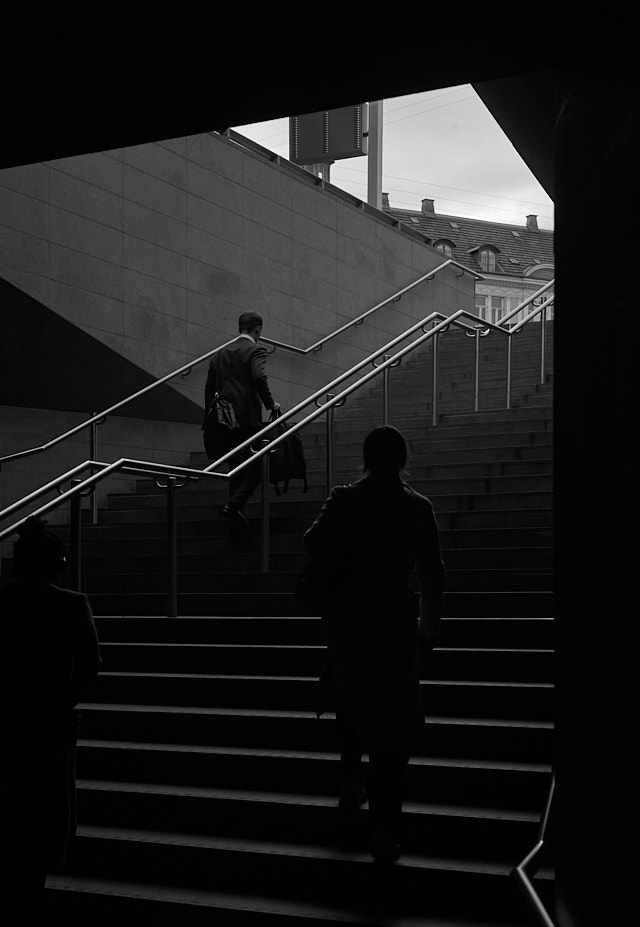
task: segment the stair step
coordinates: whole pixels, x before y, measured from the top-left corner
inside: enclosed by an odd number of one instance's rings
[[[482,569],[505,571],[551,571],[553,559],[551,548],[480,548],[475,550],[451,549],[442,551],[443,560],[451,576],[453,571],[467,570],[475,573]],[[155,556],[147,543],[142,538],[137,543],[128,545],[130,550],[125,559],[124,552],[114,541],[110,549],[105,545],[91,544],[83,554],[83,571],[86,576],[126,571],[134,573],[157,573],[166,571],[166,543],[160,540],[153,546],[158,552]],[[258,571],[260,567],[259,552],[240,554],[227,550],[212,557],[210,553],[178,554],[178,574],[204,572],[227,573],[234,568],[241,573]],[[271,569],[276,573],[300,571],[307,558],[301,543],[297,543],[294,535],[290,551],[274,553],[271,558]],[[438,515],[440,527],[453,527],[451,518]]]
[[[261,644],[146,642],[107,642],[101,641],[102,668],[98,683],[107,673],[180,674],[203,674],[207,677],[260,677],[317,678],[324,664],[327,650],[321,641],[315,644]],[[430,654],[423,678],[433,680],[548,682],[552,679],[553,652],[550,648],[473,647],[445,646],[439,643]]]
[[[471,917],[471,924],[523,924],[520,901],[508,880],[508,865],[497,863],[480,868],[470,860],[455,861],[445,856],[406,855],[398,863],[381,871],[364,849],[330,849],[310,843],[296,844],[142,830],[92,826],[80,827],[70,862],[73,876],[57,877],[58,893],[77,884],[83,887],[84,911],[94,924],[93,908],[87,900],[104,879],[104,865],[108,860],[111,891],[105,896],[107,908],[98,910],[99,924],[123,910],[152,916],[158,923],[169,923],[171,917],[190,924],[192,906],[200,917],[203,908],[210,924],[213,911],[216,923],[254,925],[283,923],[310,924],[338,919],[375,927],[399,917],[428,925],[425,917],[457,916],[458,926]],[[158,871],[172,872],[170,888],[157,889],[153,881]],[[127,894],[132,895],[133,908],[122,903]],[[136,871],[136,882],[127,882],[131,871]],[[284,904],[281,886],[287,885]],[[186,922],[184,908],[190,910]]]
[[[118,740],[83,738],[79,741],[78,760],[78,777],[86,779],[167,783],[191,787],[200,786],[227,789],[254,789],[258,783],[261,789],[278,792],[286,781],[289,792],[337,797],[340,786],[339,757],[335,751],[326,752],[309,750],[241,748],[217,745],[147,742]],[[442,803],[525,810],[538,814],[543,807],[551,766],[539,761],[522,762],[435,755],[411,758],[407,771],[406,798],[408,802],[433,800],[436,795]]]
[[[53,923],[63,923],[69,927],[82,927],[89,922],[96,927],[112,927],[113,922],[132,923],[152,923],[161,927],[174,927],[177,923],[194,927],[215,923],[217,927],[281,927],[285,919],[288,927],[326,927],[327,922],[366,927],[380,927],[391,922],[380,920],[379,915],[385,910],[380,908],[371,917],[362,912],[360,904],[340,903],[328,897],[310,902],[282,897],[201,889],[196,891],[169,885],[67,875],[48,876],[46,898],[46,906]],[[522,913],[515,911],[507,917],[505,912],[497,926],[494,913],[490,921],[478,920],[477,912],[469,918],[442,921],[440,917],[433,919],[430,912],[402,918],[402,927],[523,927],[527,922],[522,920]]]
[[[365,806],[350,819],[350,833],[346,834],[336,798],[294,793],[178,786],[151,783],[81,780],[78,784],[78,818],[87,826],[145,829],[153,830],[161,820],[165,831],[231,837],[243,840],[260,840],[264,834],[277,834],[280,842],[305,844],[311,835],[319,846],[340,848],[345,843],[365,851],[368,843],[369,810]],[[535,842],[538,815],[530,812],[479,807],[407,802],[403,809],[402,834],[405,853],[434,856],[465,857],[465,848],[475,843],[482,846],[482,859],[491,863],[522,859]]]
[[[320,617],[182,617],[174,619],[128,615],[126,616],[97,616],[95,620],[101,642],[168,643],[201,644],[287,644],[294,641],[301,645],[323,645],[322,623]],[[456,619],[445,617],[442,622],[441,646],[465,646],[551,649],[554,624],[553,619],[503,619],[487,618]]]
[[[445,613],[452,617],[512,617],[519,615],[526,617],[551,617],[553,609],[553,593],[532,591],[508,593],[494,592],[445,592]],[[299,611],[292,593],[264,593],[260,595],[240,592],[234,593],[182,593],[178,591],[178,615],[226,615],[233,616],[250,615],[295,616]],[[95,614],[126,614],[155,615],[166,614],[167,602],[165,594],[148,592],[125,594],[91,593],[91,604]]]
[[[553,473],[532,473],[519,475],[455,476],[448,478],[437,477],[412,481],[414,488],[430,497],[441,495],[490,495],[496,493],[551,492],[553,488]],[[147,522],[160,522],[164,524],[166,520],[166,505],[161,497],[150,497],[154,500],[145,508],[140,496],[136,495],[126,502],[127,508],[106,509],[100,512],[99,518],[101,525],[124,524],[139,524]],[[286,517],[287,513],[285,507],[291,498],[307,504],[324,502],[327,494],[325,483],[317,486],[309,486],[308,492],[304,493],[301,487],[291,485],[285,498],[275,496],[271,503],[274,517]],[[206,514],[193,498],[185,495],[179,503],[179,519],[195,520]],[[221,519],[216,508],[221,502],[223,497],[211,496],[210,501],[211,510],[210,517],[219,524],[220,534],[228,530],[228,524]],[[354,472],[353,479],[359,475]]]
[[[316,679],[310,677],[245,674],[214,674],[144,672],[113,670],[103,672],[92,689],[92,698],[96,700],[83,728],[95,737],[97,712],[101,704],[159,704],[188,707],[192,706],[247,709],[315,711],[318,695]],[[453,717],[459,714],[469,717],[535,721],[553,717],[553,686],[546,682],[517,682],[450,680],[440,681],[436,678],[420,685],[427,712],[440,716]]]
[[[217,562],[207,572],[192,572],[180,571],[179,576],[179,588],[182,593],[235,593],[241,591],[253,594],[294,592],[300,569],[306,557],[300,556],[297,571],[290,570],[293,565],[290,561],[285,564],[286,569],[277,572],[272,566],[268,573],[261,572],[255,567],[251,571],[224,572],[217,569]],[[489,591],[552,591],[553,577],[550,572],[542,570],[448,570],[445,587],[451,592],[466,591],[472,592]],[[124,558],[113,572],[85,570],[83,587],[87,594],[113,593],[164,592],[167,587],[166,566],[162,563],[157,573],[133,572],[131,565]]]
[[[212,708],[174,705],[102,704],[92,707],[84,703],[80,710],[100,719],[101,737],[107,737],[107,729],[111,730],[111,738],[124,729],[130,732],[130,739],[137,741],[155,741],[160,737],[164,743],[200,744],[242,748],[291,750],[330,751],[336,748],[336,732],[332,714],[326,713],[319,719],[312,712],[273,710]],[[550,762],[553,752],[553,723],[544,720],[444,717],[427,716],[426,720],[427,754],[431,756],[447,756],[527,762]]]

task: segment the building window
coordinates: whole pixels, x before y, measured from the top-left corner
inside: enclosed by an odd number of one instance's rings
[[[499,324],[508,309],[508,303],[504,297],[496,296],[492,296],[476,295],[475,303],[476,313],[479,317],[494,324]]]
[[[447,240],[443,239],[435,242],[434,246],[437,251],[441,253],[448,258],[452,258],[453,248],[453,243]]]
[[[489,320],[495,324],[498,324],[501,320],[504,314],[504,304],[505,302],[504,297],[490,296],[490,311]]]
[[[479,262],[483,271],[492,272],[496,270],[496,253],[492,249],[486,248],[482,248],[479,253]]]

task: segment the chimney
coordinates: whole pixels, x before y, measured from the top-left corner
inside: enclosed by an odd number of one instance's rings
[[[526,218],[526,229],[533,231],[538,231],[537,215],[528,215]]]
[[[382,195],[382,209],[386,209],[390,208],[389,199],[389,194],[383,192]]]
[[[422,213],[426,215],[435,215],[434,203],[434,199],[422,199],[421,203],[422,205]]]

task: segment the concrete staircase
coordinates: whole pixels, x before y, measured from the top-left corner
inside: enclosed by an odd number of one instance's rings
[[[141,919],[158,924],[293,925],[340,924],[451,927],[513,927],[529,923],[509,873],[535,843],[553,758],[552,384],[537,385],[539,325],[520,334],[514,349],[514,409],[504,411],[505,344],[495,336],[482,340],[481,412],[473,413],[472,341],[457,331],[441,337],[439,424],[430,426],[431,353],[428,348],[392,372],[391,421],[410,441],[410,483],[432,500],[437,514],[447,575],[444,633],[423,683],[429,747],[410,763],[404,818],[404,854],[394,867],[379,867],[368,855],[366,808],[350,832],[343,831],[335,802],[340,779],[333,718],[315,718],[315,682],[323,660],[320,620],[297,615],[292,590],[304,556],[300,539],[324,500],[324,427],[316,423],[303,431],[311,487],[306,495],[294,483],[280,499],[272,498],[272,571],[259,574],[257,547],[239,552],[230,547],[227,525],[216,514],[225,489],[192,484],[179,491],[179,619],[162,618],[166,603],[164,495],[151,481],[140,481],[134,494],[113,493],[97,527],[85,526],[84,589],[92,597],[105,668],[84,705],[78,757],[79,830],[66,871],[47,880],[52,923],[135,924]],[[377,387],[345,405],[337,422],[336,483],[358,478],[363,436],[381,420],[381,393]],[[536,882],[544,898],[552,897],[552,872],[544,871]],[[551,364],[553,331],[547,326],[547,356]],[[204,454],[194,452],[190,465],[205,466]],[[258,519],[258,500],[249,505],[248,517]]]

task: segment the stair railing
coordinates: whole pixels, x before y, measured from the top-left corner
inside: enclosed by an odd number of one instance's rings
[[[401,362],[402,357],[432,337],[434,341],[433,386],[433,410],[432,423],[437,425],[437,348],[438,334],[454,325],[466,330],[467,335],[474,335],[479,328],[484,334],[494,330],[509,335],[514,334],[552,302],[553,297],[537,307],[525,318],[511,329],[504,329],[501,324],[493,324],[466,310],[458,310],[448,317],[436,311],[414,325],[284,414],[277,420],[266,424],[259,433],[236,447],[201,471],[188,468],[178,468],[162,465],[158,475],[189,474],[192,478],[198,474],[205,473],[226,478],[229,474],[213,473],[213,469],[225,463],[240,451],[252,446],[257,439],[265,440],[268,433],[280,424],[287,421],[312,402],[317,406],[328,411],[345,402],[352,389],[335,396],[331,391],[371,363],[377,371],[384,374],[383,406],[384,410],[384,421],[388,423],[389,400],[388,395],[389,383],[388,370]],[[1,511],[0,521],[68,481],[79,478],[80,473],[95,466],[97,470],[110,466],[91,460],[81,464]],[[47,445],[1,458],[0,463],[43,450],[89,424],[83,423]],[[420,329],[426,334],[392,358],[388,352]],[[131,466],[144,467],[142,472],[150,473],[156,465],[150,462],[134,461],[121,457],[121,462],[126,463],[127,472],[132,472]],[[539,296],[535,292],[508,315],[512,316]],[[295,428],[303,427],[323,411],[312,414]],[[227,342],[198,360],[211,356],[231,342]],[[156,385],[153,384],[121,403],[127,402]],[[353,385],[358,388],[371,378],[371,374]],[[249,463],[244,463],[233,470],[233,475],[241,471]],[[507,408],[509,403],[510,368],[508,369]],[[320,406],[319,398],[327,395],[327,401]],[[433,321],[434,327],[427,332],[426,326]],[[377,359],[383,356],[383,364],[376,364]],[[83,486],[97,482],[85,480]],[[463,318],[476,324],[467,325]],[[161,383],[176,373],[167,375]],[[474,402],[477,408],[477,389]],[[2,532],[0,539],[7,533]],[[45,510],[55,506],[51,504]],[[108,410],[99,415],[106,415]]]
[[[376,367],[378,358],[385,360],[390,356],[388,352],[420,329],[425,330],[429,323],[448,322],[431,333],[434,340],[432,378],[432,425],[437,425],[438,407],[438,334],[448,329],[450,324],[465,330],[467,336],[476,338],[474,363],[475,367],[474,412],[479,410],[479,337],[494,332],[510,336],[517,333],[530,321],[553,302],[553,297],[537,308],[511,329],[504,327],[504,323],[531,304],[553,285],[553,280],[523,301],[498,323],[494,324],[466,310],[459,310],[449,316],[436,311],[407,330],[301,402],[277,420],[266,425],[259,434],[264,437],[281,423],[294,416],[312,402],[318,404],[322,395],[333,396],[333,390],[371,363]],[[379,367],[383,375],[383,424],[389,424],[389,369],[400,364],[400,359],[391,364]],[[204,469],[209,470],[226,462],[238,452],[249,448],[255,441],[255,437],[249,439]],[[506,396],[506,408],[510,409],[512,368],[511,336],[508,341]],[[333,443],[333,434],[327,434],[327,444],[330,448]],[[422,278],[406,288],[403,292],[422,282]],[[315,344],[305,351],[319,350]],[[358,320],[354,320],[350,326],[361,324]],[[446,263],[438,269],[446,267]]]
[[[518,887],[532,916],[539,927],[555,927],[555,923],[550,916],[532,884],[531,878],[540,867],[541,862],[540,858],[547,846],[547,834],[550,829],[550,825],[555,787],[555,773],[552,773],[546,801],[540,825],[538,837],[536,844],[520,863],[512,870],[511,875]]]
[[[86,461],[1,511],[0,519],[6,518],[55,490],[60,494],[30,514],[40,516],[69,500],[72,505],[72,562],[78,564],[74,574],[74,585],[80,586],[80,551],[81,521],[79,497],[88,493],[101,481],[119,472],[153,476],[158,486],[167,489],[168,591],[167,613],[171,618],[177,615],[177,519],[175,490],[188,481],[206,478],[227,480],[241,472],[257,460],[261,460],[261,570],[268,573],[270,556],[269,495],[269,455],[290,435],[305,427],[321,415],[327,415],[327,492],[331,488],[333,480],[333,413],[335,408],[343,404],[351,394],[401,362],[403,358],[429,340],[434,338],[434,371],[438,368],[435,347],[439,333],[455,325],[470,331],[469,320],[483,330],[496,330],[508,335],[508,331],[484,320],[466,310],[458,310],[448,317],[436,312],[412,327],[274,421],[267,424],[255,435],[215,461],[202,471],[187,467],[180,467],[124,458],[109,464],[95,460]],[[269,441],[266,434],[313,402],[317,407],[299,422],[290,424],[285,432]],[[218,472],[217,468],[247,447],[251,448],[253,456],[225,473]],[[338,393],[330,392],[346,380],[353,377],[371,363],[373,369]],[[388,351],[419,330],[423,332],[417,339],[393,354]],[[0,541],[14,533],[25,520],[27,516],[0,532]],[[64,484],[71,479],[73,485],[68,491],[61,491]],[[383,398],[383,407],[388,410],[388,394]],[[80,474],[88,470],[90,475],[82,480]],[[324,393],[326,397],[324,402],[318,401]],[[381,355],[383,361],[375,363]]]
[[[92,414],[90,418],[42,445],[27,449],[0,457],[0,480],[3,466],[8,463],[44,452],[88,428],[90,432],[90,444],[89,455],[93,459],[97,456],[98,434],[98,427],[110,415],[162,385],[179,376],[186,378],[191,372],[193,368],[210,359],[217,353],[232,342],[234,338],[193,360],[100,412]],[[436,275],[450,267],[460,269],[459,277],[469,273],[476,279],[485,279],[482,275],[450,258],[400,290],[308,347],[303,349],[265,336],[260,341],[273,346],[274,351],[279,348],[303,356],[319,352],[324,345],[351,328],[360,326],[372,315],[388,305],[399,301],[402,296],[423,283],[431,281]],[[92,523],[97,524],[97,498],[94,485],[92,489],[91,502]]]
[[[462,272],[456,276],[461,277],[466,273],[470,274],[477,280],[484,280],[484,276],[468,268],[452,259],[448,259],[435,268],[368,310],[308,347],[303,349],[277,341],[268,337],[261,337],[261,341],[287,350],[305,356],[311,353],[317,353],[328,342],[351,328],[356,328],[362,325],[368,317],[388,305],[399,301],[404,295],[423,283],[432,281],[435,275],[449,267],[458,268]]]
[[[506,408],[510,409],[511,397],[512,359],[512,350],[513,338],[526,324],[541,314],[540,367],[540,385],[544,383],[545,379],[546,357],[546,325],[548,308],[554,304],[555,296],[551,295],[535,308],[519,322],[507,330],[509,334],[507,352],[507,403]],[[522,308],[524,304],[510,313],[509,318],[518,310]],[[499,325],[503,325],[507,318],[506,316]],[[529,301],[536,298],[536,293]]]

